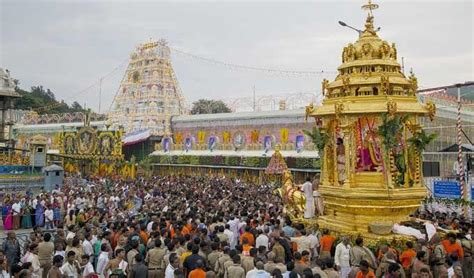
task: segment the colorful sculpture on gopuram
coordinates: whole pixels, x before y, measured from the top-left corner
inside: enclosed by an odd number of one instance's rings
[[[370,2],[362,7],[368,11],[364,30],[360,32],[358,40],[345,46],[342,53],[342,64],[338,69],[338,74],[334,81],[323,80],[322,89],[325,99],[320,107],[307,106],[306,114],[316,119],[319,135],[317,145],[321,146],[322,172],[320,191],[325,201],[325,215],[318,218],[320,226],[338,232],[369,235],[390,233],[393,224],[407,219],[409,215],[419,207],[427,192],[423,182],[421,170],[421,154],[425,146],[433,138],[425,134],[419,123],[419,117],[429,116],[432,120],[435,112],[435,104],[422,105],[417,99],[417,79],[412,71],[407,79],[397,61],[397,51],[394,43],[389,43],[379,37],[374,27],[374,17],[371,11],[379,6]]]

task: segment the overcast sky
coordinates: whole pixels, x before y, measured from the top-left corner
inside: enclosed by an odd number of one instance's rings
[[[165,2],[155,1],[43,1],[1,0],[0,66],[10,70],[12,77],[20,80],[20,86],[26,88],[39,84],[49,88],[60,98],[70,103],[75,100],[97,110],[99,101],[97,80],[121,64],[119,69],[103,80],[101,112],[107,111],[117,90],[131,52],[137,44],[153,39],[165,38],[173,48],[201,56],[231,63],[260,67],[309,71],[334,71],[340,63],[342,47],[357,39],[357,33],[337,25],[338,19],[362,29],[367,14],[359,8],[365,2],[357,0],[345,1],[214,1]],[[399,59],[404,56],[406,69],[413,68],[423,88],[473,80],[473,1],[419,1],[378,1],[380,8],[374,12],[376,25],[382,28],[379,34],[384,40],[397,43]],[[174,68],[183,92],[189,103],[199,98],[226,98],[252,95],[252,87],[255,86],[257,95],[280,94],[295,92],[319,92],[322,77],[333,79],[334,75],[303,77],[287,76],[232,69],[174,53],[172,57]],[[96,83],[79,95],[77,93]]]

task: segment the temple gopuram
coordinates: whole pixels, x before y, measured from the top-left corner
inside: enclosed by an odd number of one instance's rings
[[[183,114],[185,113],[184,99],[172,66],[169,48],[164,40],[141,44],[137,48],[130,56],[130,62],[120,85],[119,91],[114,101],[114,106],[108,116],[108,119],[113,127],[123,126],[124,130],[127,135],[137,134],[141,132],[147,131],[153,136],[163,136],[171,133],[170,126],[170,120],[172,116]]]
[[[377,237],[384,234],[389,234],[394,224],[408,219],[409,214],[416,210],[427,193],[422,177],[422,161],[421,154],[429,141],[420,124],[420,118],[427,117],[433,121],[436,109],[434,104],[430,102],[423,104],[417,98],[417,79],[412,71],[406,78],[397,59],[397,50],[395,45],[380,38],[374,28],[374,17],[372,11],[379,6],[370,2],[362,7],[368,11],[365,27],[356,42],[348,44],[342,51],[342,64],[338,68],[338,74],[334,81],[323,80],[322,85],[324,98],[322,106],[314,108],[311,104],[307,109],[308,115],[317,119],[317,126],[323,150],[321,157],[323,164],[320,190],[325,202],[325,215],[319,218],[318,222],[321,226],[337,232],[356,233]]]

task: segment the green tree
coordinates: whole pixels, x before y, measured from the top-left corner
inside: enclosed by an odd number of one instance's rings
[[[55,102],[51,103],[54,105],[49,109],[48,109],[47,113],[52,114],[59,114],[73,112],[70,108],[67,103],[64,102],[64,100],[59,101],[61,102]]]
[[[330,137],[327,133],[325,129],[315,126],[313,126],[312,131],[307,130],[303,130],[303,131],[306,135],[310,137],[313,143],[317,149],[320,163],[321,167],[324,160],[323,158],[324,156],[324,151],[325,147],[329,141]]]
[[[54,102],[56,101],[54,93],[49,89],[44,90],[43,86],[39,85],[41,86],[35,86],[31,87],[31,94],[41,99],[45,102]]]
[[[20,88],[18,80],[14,80],[16,85],[15,89],[21,96],[21,98],[17,99],[15,103],[15,108],[22,110],[34,110],[41,114],[57,114],[64,113],[77,112],[84,111],[84,108],[78,103],[75,101],[71,107],[63,100],[58,101],[54,93],[50,89],[46,89],[41,85],[31,87],[30,91],[25,90]],[[46,108],[44,109],[37,109],[39,108]]]
[[[191,110],[191,114],[208,114],[225,113],[229,113],[232,111],[231,110],[223,101],[219,100],[213,100],[201,99],[193,103],[193,106]]]
[[[78,112],[84,111],[84,108],[76,101],[74,101],[71,106],[71,109]]]

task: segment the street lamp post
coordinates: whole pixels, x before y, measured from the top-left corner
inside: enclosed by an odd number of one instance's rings
[[[361,34],[362,36],[363,31],[354,27],[349,25],[342,21],[338,21],[338,22],[341,26],[349,28],[357,32],[358,32],[360,38]],[[381,28],[379,27],[374,31],[376,32],[380,31]]]
[[[356,31],[357,33],[358,31],[359,36],[361,35],[363,31],[354,27],[351,26],[342,21],[338,21],[338,22],[341,26],[349,28]]]

